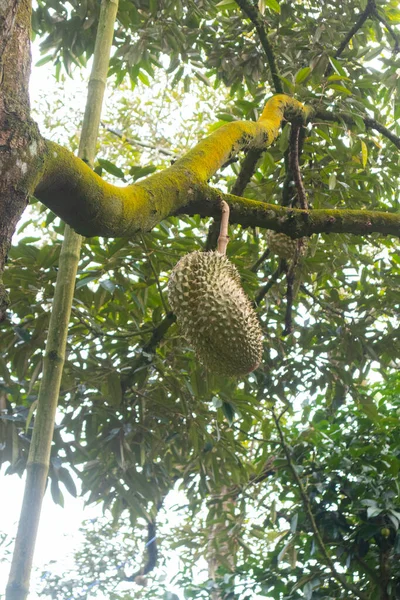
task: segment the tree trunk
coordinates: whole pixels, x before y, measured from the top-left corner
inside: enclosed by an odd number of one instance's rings
[[[4,320],[8,301],[8,297],[3,282],[2,277],[12,236],[28,201],[28,190],[32,185],[38,165],[37,158],[41,150],[40,134],[36,125],[30,118],[30,108],[28,91],[31,61],[30,46],[31,5],[29,0],[19,0],[19,2],[7,2],[5,8],[0,10],[0,51],[4,50],[0,67],[0,321]]]

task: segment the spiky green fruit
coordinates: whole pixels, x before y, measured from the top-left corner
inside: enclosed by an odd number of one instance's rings
[[[276,232],[272,230],[267,230],[266,237],[267,244],[270,251],[280,257],[288,260],[293,259],[297,248],[297,243],[299,240],[291,238],[285,234]],[[301,238],[300,255],[304,255],[307,250],[307,238]]]
[[[196,352],[200,360],[211,370],[227,376],[239,376],[250,372],[257,368],[261,361],[262,353],[262,332],[257,316],[248,298],[242,288],[238,271],[225,255],[215,252],[201,252],[197,251],[184,256],[173,269],[168,286],[169,301],[186,338]]]

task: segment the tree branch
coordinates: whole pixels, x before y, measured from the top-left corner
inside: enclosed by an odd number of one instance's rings
[[[239,224],[245,227],[257,227],[269,229],[285,234],[295,239],[302,237],[308,237],[317,233],[349,233],[363,236],[372,233],[380,233],[400,237],[400,214],[377,211],[361,210],[315,209],[306,211],[306,210],[265,203],[223,193],[219,190],[203,185],[196,188],[192,202],[175,213],[191,215],[199,214],[204,217],[217,216],[220,210],[219,205],[223,199],[230,205],[230,223]]]
[[[270,249],[266,247],[266,249],[263,253],[257,260],[250,268],[250,272],[256,273],[260,267],[268,257],[270,253]]]
[[[278,419],[273,409],[272,414],[287,461],[289,468],[298,487],[305,511],[310,521],[311,527],[324,561],[331,573],[331,577],[341,584],[344,589],[348,592],[352,592],[355,596],[361,600],[368,600],[367,595],[360,591],[358,587],[347,581],[345,577],[337,571],[333,560],[329,554],[320,533],[313,514],[311,504],[297,470],[292,460],[290,449],[285,440],[283,432]]]
[[[169,150],[157,147],[157,146],[140,141],[133,138],[127,138],[121,130],[112,127],[108,125],[103,122],[101,122],[102,127],[107,131],[112,134],[121,139],[122,141],[127,143],[132,146],[137,146],[156,151],[161,154],[176,159],[176,154]]]
[[[394,44],[393,52],[396,53],[400,51],[400,44],[399,37],[397,34],[387,21],[379,12],[376,6],[374,4],[374,8],[373,13],[377,20],[382,23],[389,33],[394,41],[395,45]]]
[[[279,266],[271,276],[269,280],[266,285],[261,288],[257,293],[254,300],[254,306],[258,306],[268,293],[278,279],[280,274],[284,271],[284,264],[285,260],[281,259]]]
[[[334,58],[338,58],[343,52],[352,38],[363,25],[368,18],[370,16],[374,13],[375,7],[375,0],[368,0],[367,6],[361,14],[356,22],[344,38],[335,53]],[[332,73],[333,69],[332,65],[330,64],[326,67],[325,76],[327,77]]]
[[[250,0],[235,0],[237,5],[239,6],[247,18],[251,21],[255,28],[259,37],[263,49],[266,55],[276,94],[283,94],[283,87],[279,75],[274,53],[271,45],[268,39],[266,30],[261,15],[256,6],[251,3]]]
[[[277,138],[282,119],[294,120],[311,119],[314,112],[294,99],[284,95],[276,95],[268,101],[259,121],[255,122],[239,121],[228,123],[200,142],[194,148],[168,168],[136,184],[122,188],[110,184],[104,181],[81,160],[65,149],[52,142],[46,141],[41,178],[35,190],[36,196],[79,233],[89,236],[100,235],[108,237],[129,236],[150,230],[163,219],[174,214],[199,214],[203,216],[220,216],[220,207],[223,200],[227,201],[231,208],[231,222],[247,226],[260,226],[284,233],[294,238],[320,233],[350,233],[363,235],[374,232],[400,236],[400,215],[373,211],[317,210],[308,211],[258,202],[223,193],[208,186],[206,182],[224,163],[242,149],[249,148],[258,149],[269,145]],[[328,120],[337,120],[343,116],[327,113]],[[378,129],[377,123],[365,118],[365,122]]]
[[[237,121],[228,123],[200,142],[189,152],[164,171],[157,173],[138,183],[124,188],[113,186],[104,181],[71,153],[53,142],[47,141],[43,158],[44,162],[40,181],[36,187],[35,194],[38,198],[71,226],[84,235],[125,236],[149,230],[160,221],[188,203],[193,196],[196,183],[206,183],[218,169],[241,150],[249,148],[259,149],[270,145],[278,135],[283,118],[306,117],[312,112],[290,96],[276,95],[269,100],[258,122]]]
[[[307,210],[308,208],[307,194],[302,180],[299,162],[300,151],[299,150],[300,125],[295,123],[292,124],[293,136],[291,136],[292,141],[292,145],[289,149],[289,165],[295,184],[298,203],[302,209]]]
[[[342,121],[351,128],[356,125],[354,119],[349,115],[345,113],[334,113],[317,108],[313,114],[313,119],[318,119],[330,122],[337,122]],[[388,139],[400,150],[400,137],[396,135],[383,125],[374,119],[369,117],[362,117],[366,128],[374,129]]]

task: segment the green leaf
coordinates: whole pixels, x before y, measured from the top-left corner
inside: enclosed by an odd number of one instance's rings
[[[368,160],[368,150],[367,146],[363,140],[361,140],[362,159],[362,164],[364,168],[366,167]]]
[[[111,371],[107,376],[107,384],[108,398],[115,407],[121,404],[122,398],[122,392],[119,374],[115,371]]]
[[[296,84],[299,84],[306,80],[311,72],[311,68],[309,67],[304,67],[298,71],[295,77],[295,80]]]
[[[233,422],[235,417],[235,410],[231,403],[224,401],[222,405],[222,410],[230,426]]]
[[[263,1],[267,7],[268,7],[272,10],[277,13],[280,13],[281,11],[279,3],[278,4],[277,0],[263,0]]]
[[[98,158],[98,162],[102,169],[103,169],[112,175],[118,178],[123,179],[124,179],[124,174],[122,170],[109,160]]]

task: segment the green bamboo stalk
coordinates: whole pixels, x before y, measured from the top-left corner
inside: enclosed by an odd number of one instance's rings
[[[60,257],[43,367],[43,373],[27,467],[27,475],[23,500],[6,595],[6,600],[26,600],[29,592],[29,582],[42,504],[48,473],[55,418],[64,363],[68,328],[82,241],[82,237],[66,226]],[[93,64],[88,85],[88,93],[78,156],[91,165],[93,164],[110,54],[118,5],[118,0],[102,0],[95,46]]]

